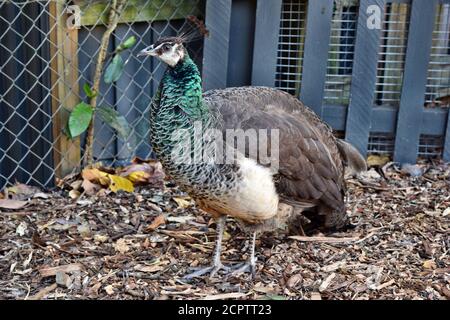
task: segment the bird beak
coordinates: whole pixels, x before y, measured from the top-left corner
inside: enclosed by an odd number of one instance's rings
[[[137,55],[138,57],[141,56],[157,56],[156,51],[153,46],[153,45],[150,46],[140,51]]]

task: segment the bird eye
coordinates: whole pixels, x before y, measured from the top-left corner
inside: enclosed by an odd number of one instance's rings
[[[170,49],[170,45],[166,44],[164,45],[163,46],[163,50],[165,50],[165,51]]]

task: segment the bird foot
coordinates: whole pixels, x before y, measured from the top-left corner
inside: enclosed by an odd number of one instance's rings
[[[255,260],[249,259],[249,260],[234,267],[232,272],[228,275],[238,275],[243,273],[247,273],[247,272],[251,274],[252,279],[254,279],[256,274],[256,258]]]
[[[204,275],[205,274],[209,273],[209,278],[211,278],[215,276],[220,270],[225,270],[223,271],[227,272],[231,271],[231,268],[220,263],[221,264],[215,264],[211,266],[203,268],[200,269],[183,277],[184,279],[189,280],[193,278],[199,277]]]

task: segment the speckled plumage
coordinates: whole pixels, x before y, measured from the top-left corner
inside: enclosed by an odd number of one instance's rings
[[[273,208],[276,199],[266,204],[268,214],[260,213],[261,208],[255,209],[256,215],[252,214],[251,202],[264,201],[265,194],[247,193],[245,199],[249,204],[238,207],[230,204],[234,201],[242,201],[237,195],[244,192],[240,183],[249,173],[244,170],[260,170],[251,162],[247,164],[216,164],[211,161],[191,164],[176,164],[171,157],[174,146],[171,136],[176,129],[185,129],[188,135],[194,135],[194,122],[198,121],[202,123],[203,128],[236,129],[271,129],[276,128],[280,130],[280,160],[279,169],[273,178],[261,169],[257,174],[261,174],[261,183],[268,183],[264,187],[268,198],[273,184],[282,201],[303,209],[312,208],[325,217],[325,226],[330,227],[341,227],[345,222],[345,213],[344,196],[345,192],[344,167],[349,158],[359,158],[354,149],[345,148],[345,143],[335,138],[332,133],[331,129],[297,99],[282,91],[264,87],[246,87],[212,90],[202,94],[200,72],[186,53],[185,59],[173,68],[169,67],[165,73],[151,107],[152,145],[166,172],[206,210],[215,215],[228,214],[250,224],[261,225],[268,229],[278,226],[274,221],[276,213]],[[244,208],[241,213],[237,208]],[[244,155],[247,150],[241,150]]]

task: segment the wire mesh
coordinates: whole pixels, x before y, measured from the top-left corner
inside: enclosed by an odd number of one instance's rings
[[[450,4],[440,4],[438,8],[432,38],[432,46],[429,65],[425,100],[426,100],[426,107],[450,107]]]
[[[94,70],[109,7],[110,1],[82,0],[69,1],[57,0],[10,1],[0,0],[0,107],[0,190],[7,184],[17,181],[47,187],[54,185],[55,177],[67,172],[68,168],[76,169],[80,165],[84,151],[84,136],[73,141],[66,139],[65,128],[69,112],[77,103],[88,100],[82,88],[85,83],[92,85]],[[112,34],[109,44],[107,65],[118,45],[131,36],[136,36],[137,45],[128,51],[121,53],[125,66],[120,79],[110,85],[101,83],[98,105],[114,108],[129,121],[132,129],[131,137],[125,141],[119,137],[116,132],[97,117],[95,123],[94,159],[110,165],[120,165],[129,161],[136,155],[143,158],[150,157],[148,112],[147,108],[165,68],[162,63],[149,59],[136,58],[136,52],[149,45],[161,36],[175,35],[186,28],[186,16],[194,15],[202,17],[205,3],[201,0],[138,0],[127,2],[117,28]],[[188,44],[188,50],[201,69],[202,53],[202,40]],[[70,28],[68,22],[71,17],[69,5],[76,5],[81,11],[81,25],[77,28]]]
[[[419,141],[419,145],[418,158],[441,158],[443,151],[444,140],[443,136],[435,135],[428,135],[422,134]]]
[[[381,41],[377,71],[377,75],[375,97],[375,105],[389,105],[398,107],[400,100],[406,50],[408,35],[410,8],[410,4],[406,3],[386,3],[384,17],[381,33]]]
[[[324,102],[328,104],[341,105],[348,105],[349,101],[352,70],[356,33],[358,6],[359,1],[337,0],[334,3],[331,32],[330,45],[324,94]]]
[[[430,108],[434,108],[438,107],[445,108],[450,108],[450,4],[441,4],[438,6],[432,38],[432,45],[428,70],[425,101],[425,107]],[[426,158],[440,158],[443,152],[444,138],[442,135],[421,135],[419,145],[419,157]]]
[[[394,151],[395,138],[394,134],[378,132],[372,132],[369,137],[368,148],[368,153],[370,154],[385,155],[392,156]]]
[[[277,64],[276,64],[275,87],[276,87],[292,94],[298,96],[300,90],[302,75],[303,53],[304,44],[305,40],[307,1],[289,0],[284,0],[282,4],[282,9],[281,14]]]

